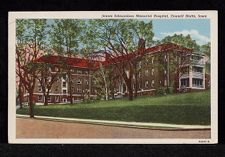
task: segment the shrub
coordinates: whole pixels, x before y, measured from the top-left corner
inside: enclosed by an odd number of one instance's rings
[[[166,88],[164,87],[159,87],[156,91],[156,95],[161,95],[159,96],[166,95]]]
[[[174,90],[174,88],[172,87],[168,87],[166,91],[167,94],[173,94]]]

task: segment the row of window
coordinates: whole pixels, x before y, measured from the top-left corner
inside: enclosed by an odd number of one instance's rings
[[[192,81],[192,86],[197,87],[202,87],[203,85],[203,80],[201,79],[197,79],[193,78]],[[181,79],[181,86],[185,87],[189,87],[189,79]]]
[[[73,90],[72,88],[72,90],[76,93],[84,93],[82,92],[87,93],[87,91],[86,90],[88,89],[83,90],[81,90],[83,89],[79,87]],[[68,90],[67,89],[63,89],[62,92],[63,94],[67,94],[68,92]],[[92,93],[96,93],[98,91],[96,89],[92,89]]]
[[[59,96],[54,96],[54,100],[55,102],[59,102],[60,99]],[[43,101],[43,98],[45,98],[41,95],[38,96],[38,101]],[[62,98],[62,102],[66,103],[67,102],[67,98]],[[50,96],[49,96],[47,101],[49,102],[53,101],[53,97],[52,100]]]
[[[144,76],[149,76],[149,70],[147,70],[149,69],[145,70],[144,74],[146,75]],[[155,73],[155,70],[153,68],[151,71],[151,72],[152,77]],[[139,72],[138,75],[139,78],[143,77],[142,76],[142,72]],[[167,74],[167,72],[168,71],[164,70],[164,74]],[[134,76],[134,78],[135,78],[135,77]]]
[[[76,74],[88,74],[88,70],[72,69],[69,71]],[[49,70],[52,72],[58,72],[61,70],[57,67],[51,67]]]
[[[151,57],[151,60],[147,59],[146,60],[143,64],[148,65],[146,64],[152,63],[150,64],[154,64],[154,62],[155,58],[153,57]],[[168,61],[167,57],[168,58],[166,54],[164,56],[164,61],[167,62]],[[139,62],[138,67],[141,68],[142,66],[142,62]],[[175,59],[176,61],[177,59],[177,55]]]
[[[82,79],[77,79],[76,82],[79,86],[80,85],[82,84]],[[62,87],[65,88],[67,87],[67,82],[65,81],[62,82]],[[89,85],[89,81],[85,79],[83,81],[84,84]]]
[[[144,86],[145,88],[149,88],[150,87],[150,83],[147,79],[147,81],[145,81]],[[153,79],[151,82],[151,87],[154,87],[155,86],[155,82]],[[140,83],[138,85],[140,90],[142,88],[142,84]],[[164,80],[164,84],[166,87],[167,83],[167,80]],[[160,80],[159,83],[160,84],[163,82]],[[133,88],[135,88],[135,85],[133,85]]]

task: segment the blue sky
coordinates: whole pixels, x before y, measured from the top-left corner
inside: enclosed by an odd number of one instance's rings
[[[193,40],[197,40],[195,41],[200,45],[206,44],[206,43],[210,42],[210,20],[208,19],[154,19],[152,20],[153,24],[154,40],[160,40],[164,38],[165,36],[177,34],[182,34],[186,36],[186,34],[187,36],[189,33]],[[52,20],[48,20],[48,24],[52,24],[53,21]],[[142,20],[146,22],[151,21],[149,20]]]
[[[200,45],[205,44],[210,41],[210,20],[208,19],[154,19],[153,22],[153,26],[154,38],[155,40],[159,40],[163,38],[168,35],[179,34],[187,35],[188,34]]]

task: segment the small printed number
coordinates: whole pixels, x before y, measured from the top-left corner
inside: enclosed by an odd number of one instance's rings
[[[209,143],[211,141],[207,140],[200,140],[197,142],[202,143]]]

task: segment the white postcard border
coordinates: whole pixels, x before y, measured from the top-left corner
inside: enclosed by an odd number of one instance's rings
[[[8,25],[8,139],[9,143],[28,143],[26,144],[35,143],[78,143],[82,144],[89,143],[98,144],[102,143],[109,144],[114,144],[118,143],[123,144],[129,143],[142,144],[183,144],[209,144],[218,142],[218,63],[218,12],[210,10],[201,11],[80,11],[72,12],[68,11],[58,12],[53,11],[51,12],[9,12]],[[211,139],[145,139],[139,139],[135,138],[129,139],[80,139],[45,139],[41,138],[33,139],[16,139],[16,107],[15,103],[16,99],[15,91],[16,83],[16,75],[15,68],[16,70],[15,55],[16,27],[15,20],[20,18],[27,19],[41,18],[48,19],[70,18],[83,19],[119,19],[130,18],[134,19],[134,17],[130,17],[127,15],[135,16],[138,14],[149,17],[140,17],[140,18],[135,17],[135,19],[166,19],[159,17],[151,17],[149,16],[155,14],[164,16],[173,14],[178,15],[182,14],[186,15],[194,15],[198,16],[200,14],[207,15],[207,18],[211,20],[210,23],[211,52],[211,118]],[[121,17],[103,17],[103,15],[121,15]],[[185,17],[183,18],[173,18],[171,17],[167,19],[194,19]]]

